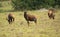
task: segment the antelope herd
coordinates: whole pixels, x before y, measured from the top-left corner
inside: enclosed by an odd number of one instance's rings
[[[24,14],[24,16],[23,16],[27,22],[28,24],[29,27],[29,21],[34,21],[35,24],[37,24],[37,20],[36,16],[29,14],[25,11]],[[55,17],[54,12],[56,12],[52,9],[49,9],[48,12],[48,14],[47,14],[50,19],[52,18],[53,20]],[[8,19],[7,20],[10,25],[15,19],[15,18],[12,13],[9,13],[8,15]]]

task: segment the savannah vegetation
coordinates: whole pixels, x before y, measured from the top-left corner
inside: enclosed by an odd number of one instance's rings
[[[60,0],[0,0],[0,37],[60,37],[60,10],[59,7],[60,7]],[[28,13],[30,14],[35,15],[37,17],[37,25],[34,22],[30,22],[29,27],[28,26],[27,22],[26,21],[24,17],[24,11],[27,10]],[[56,12],[55,12],[55,19],[53,20],[53,19],[49,19],[49,17],[48,17],[48,13],[47,13],[48,12],[42,9],[41,11],[40,8],[46,8],[46,9],[49,9],[51,7],[56,9]],[[15,15],[15,21],[12,24],[9,24],[8,21],[6,20],[6,18],[9,13],[13,13]],[[53,5],[53,4],[56,1],[56,4]],[[27,3],[23,2],[26,1]],[[46,3],[49,3],[49,4],[46,4]],[[34,1],[34,3],[32,1]],[[34,6],[33,4],[35,4]],[[51,2],[51,1],[53,1]],[[42,3],[40,4],[40,3]],[[31,4],[32,4],[32,5]],[[31,6],[30,5],[31,5]],[[23,10],[23,11],[22,10]]]

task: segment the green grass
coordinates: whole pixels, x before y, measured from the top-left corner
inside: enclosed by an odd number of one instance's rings
[[[4,10],[2,11],[6,11],[4,13],[0,13],[0,37],[60,37],[60,11],[58,10],[55,14],[55,19],[53,20],[54,19],[49,19],[47,15],[47,12],[41,12],[37,10],[35,11],[29,11],[27,12],[36,16],[38,20],[37,22],[37,26],[34,22],[30,22],[29,27],[28,26],[28,25],[25,19],[24,18],[23,13],[24,15],[24,13],[20,11],[12,12],[10,13],[13,13],[15,16],[15,21],[11,24],[8,23],[6,19],[7,15],[11,12],[8,11],[11,10],[12,7],[11,6],[10,7],[8,3],[8,5],[6,3],[5,1],[5,5],[7,5],[7,6],[7,7],[2,6],[4,7],[0,8]],[[3,1],[3,3],[4,3],[4,2]],[[8,9],[5,9],[6,8]]]
[[[11,7],[12,3],[9,1],[3,1],[1,2],[0,2],[2,6],[1,8],[0,6],[0,13],[3,12],[11,12],[13,9],[12,5]]]

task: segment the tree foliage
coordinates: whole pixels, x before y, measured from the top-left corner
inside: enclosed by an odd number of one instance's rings
[[[42,8],[48,8],[53,7],[54,9],[56,5],[60,6],[60,0],[12,0],[12,4],[15,10],[34,10]]]

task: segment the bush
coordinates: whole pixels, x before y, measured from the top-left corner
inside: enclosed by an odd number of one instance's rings
[[[38,0],[17,0],[19,1],[15,0],[12,0],[12,4],[15,10],[29,10],[34,9],[32,10],[39,9],[40,9],[40,6],[39,8],[40,4]]]
[[[46,8],[53,7],[53,8],[58,4],[56,4],[56,0],[12,0],[12,4],[15,10],[34,10],[42,8]],[[58,5],[60,5],[59,3],[60,3],[58,0],[57,2],[59,2]]]

